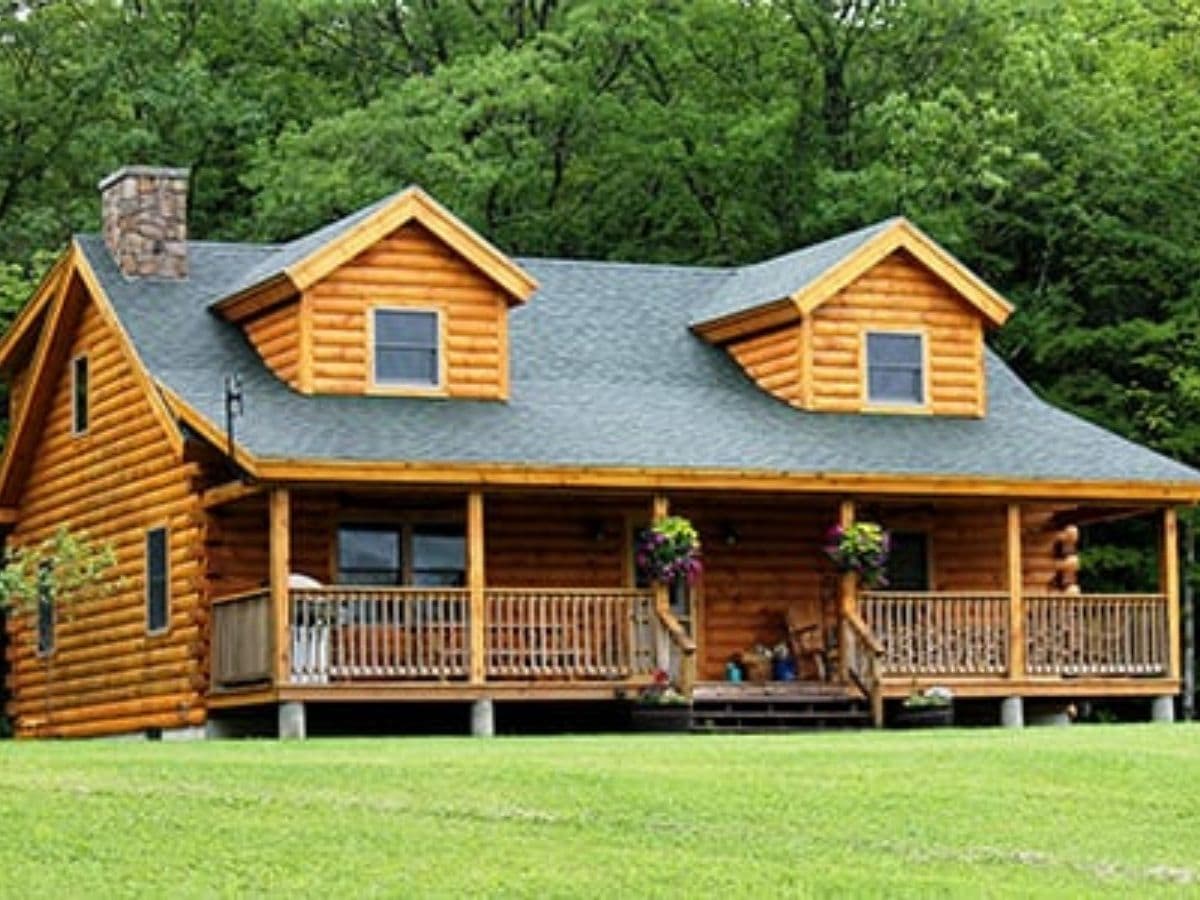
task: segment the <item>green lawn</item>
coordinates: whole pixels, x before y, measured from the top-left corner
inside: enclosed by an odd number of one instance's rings
[[[0,893],[7,896],[236,895],[271,893],[300,895],[739,896],[1143,895],[1200,892],[1200,726],[1081,726],[1059,729],[747,736],[316,740],[307,743],[237,742],[183,744],[0,743]]]

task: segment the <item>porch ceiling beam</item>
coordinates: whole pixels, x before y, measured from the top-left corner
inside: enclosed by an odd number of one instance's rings
[[[241,481],[235,481],[215,486],[206,490],[201,493],[201,508],[209,509],[250,497],[262,494],[266,489],[264,485],[256,483],[248,483]]]
[[[1068,525],[1083,526],[1118,521],[1148,514],[1153,511],[1151,507],[1139,506],[1114,506],[1110,507],[1102,506],[1082,505],[1069,510],[1063,510],[1054,514],[1051,521],[1053,527],[1058,528]]]

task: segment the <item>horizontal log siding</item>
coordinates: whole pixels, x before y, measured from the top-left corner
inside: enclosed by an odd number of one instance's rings
[[[626,511],[630,506],[596,499],[559,500],[497,496],[488,496],[485,501],[485,574],[488,587],[532,588],[539,587],[610,588],[633,585],[626,583],[630,569],[625,560]],[[647,502],[641,524],[649,520],[649,506]]]
[[[1058,571],[1055,548],[1058,532],[1051,524],[1056,508],[1048,504],[1027,505],[1022,504],[1022,561],[1024,592],[1028,594],[1045,594],[1060,592],[1066,584],[1059,585],[1056,580]]]
[[[728,352],[761,389],[794,406],[803,406],[801,351],[801,329],[799,325],[791,325],[733,342],[728,345]]]
[[[933,414],[968,416],[983,415],[985,400],[982,324],[979,314],[908,254],[897,250],[814,311],[812,325],[812,393],[814,410],[854,412],[864,408],[864,330],[924,330],[927,342],[929,406]]]
[[[441,310],[444,322],[446,391],[450,396],[493,399],[507,396],[507,306],[503,291],[418,224],[410,222],[310,288],[307,292],[312,324],[311,351],[312,390],[316,393],[363,394],[370,386],[367,310],[372,305],[411,306]]]
[[[300,303],[293,300],[253,318],[244,324],[245,333],[266,364],[281,379],[294,388],[299,388],[299,379],[301,352],[300,323]]]
[[[671,510],[690,518],[700,531],[705,567],[700,588],[697,675],[700,680],[723,679],[726,661],[733,653],[746,650],[758,642],[775,645],[784,637],[784,618],[791,604],[801,604],[812,623],[820,621],[823,584],[832,572],[821,551],[823,534],[837,516],[836,504],[826,499],[811,499],[796,503],[758,503],[736,500],[716,502],[676,500]],[[730,529],[738,535],[735,545],[725,542]]]
[[[266,498],[260,495],[214,508],[208,513],[207,548],[207,575],[211,597],[228,596],[268,586],[269,569],[268,522]],[[296,492],[293,496],[291,522],[292,526],[290,571],[310,576],[325,584],[333,583],[337,503],[332,496]]]
[[[207,615],[201,601],[202,516],[191,488],[194,467],[178,461],[121,351],[117,337],[88,300],[81,315],[67,360],[86,351],[90,360],[91,412],[87,435],[72,437],[69,361],[57,375],[49,409],[20,502],[20,520],[9,540],[14,545],[39,542],[61,525],[88,532],[95,541],[112,543],[118,562],[107,574],[108,589],[84,603],[59,604],[55,651],[47,660],[36,657],[32,616],[10,616],[10,705],[18,735],[80,736],[200,724],[204,718]],[[145,528],[165,524],[170,526],[171,625],[166,635],[148,636],[146,632],[144,549]]]
[[[894,531],[919,531],[929,535],[931,562],[931,590],[943,593],[975,593],[1007,590],[1007,514],[1004,506],[966,506],[946,505],[918,515],[882,510],[880,518],[885,527]],[[1044,593],[1053,591],[1056,572],[1054,549],[1056,533],[1050,525],[1055,508],[1049,505],[1022,506],[1022,560],[1024,589],[1028,592]]]

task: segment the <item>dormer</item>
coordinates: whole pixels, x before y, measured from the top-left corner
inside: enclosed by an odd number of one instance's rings
[[[724,349],[763,390],[796,407],[809,411],[982,417],[986,411],[984,332],[1002,325],[1012,311],[1010,304],[906,219],[897,218],[734,272],[691,325],[695,334]]]
[[[249,273],[235,293],[213,305],[214,313],[239,326],[274,374],[305,394],[389,395],[507,399],[509,389],[507,316],[509,309],[528,300],[537,284],[507,257],[415,186],[284,246]]]

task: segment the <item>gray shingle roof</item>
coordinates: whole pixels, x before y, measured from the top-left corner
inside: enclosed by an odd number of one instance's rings
[[[511,399],[507,402],[379,397],[303,396],[273,377],[237,329],[206,309],[246,280],[247,274],[272,264],[279,248],[192,242],[190,277],[180,282],[127,280],[117,272],[99,236],[77,238],[149,371],[215,424],[223,423],[223,376],[236,370],[244,377],[245,415],[239,424],[239,439],[249,451],[264,458],[514,463],[574,466],[670,467],[798,473],[885,473],[1051,479],[1200,482],[1200,473],[1043,403],[994,355],[988,354],[989,413],[985,419],[808,413],[787,406],[758,389],[725,353],[695,337],[686,326],[729,281],[729,270],[533,259],[516,261],[541,282],[537,296],[510,314]]]
[[[286,268],[303,260],[314,252],[360,223],[404,192],[400,190],[329,224],[286,243],[269,248],[265,245],[260,245],[271,252],[264,252],[261,259],[244,272],[221,297],[238,293],[267,281],[283,273]]]
[[[810,284],[833,266],[850,256],[865,243],[898,222],[900,218],[891,218],[858,230],[755,264],[733,269],[722,285],[692,313],[691,324],[695,325],[719,319],[788,297]]]

